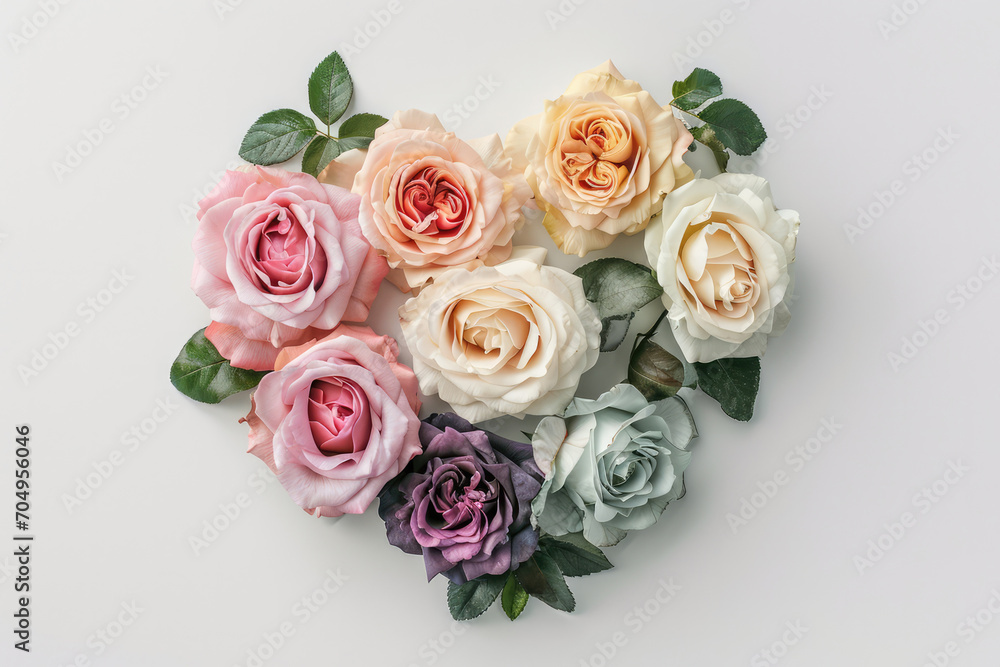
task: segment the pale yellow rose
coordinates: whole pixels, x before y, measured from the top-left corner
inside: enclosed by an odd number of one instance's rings
[[[575,77],[563,95],[545,103],[544,112],[517,123],[506,140],[507,151],[534,191],[537,205],[545,211],[544,225],[560,249],[567,254],[586,255],[589,251],[607,247],[619,233],[634,234],[644,230],[651,216],[660,211],[662,196],[694,177],[682,158],[693,138],[669,106],[661,107],[638,83],[625,79],[610,61]]]

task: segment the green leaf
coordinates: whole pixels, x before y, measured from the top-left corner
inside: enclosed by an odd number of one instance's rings
[[[621,258],[605,258],[590,262],[578,268],[574,274],[581,278],[587,299],[595,304],[600,318],[627,316],[635,312],[648,303],[662,295],[663,290],[647,267]]]
[[[601,320],[602,326],[599,350],[601,352],[607,352],[616,350],[626,338],[631,322],[634,317],[634,313],[629,313],[628,315],[603,318]]]
[[[624,340],[635,312],[662,294],[662,289],[647,267],[619,258],[603,258],[578,267],[574,274],[581,278],[586,296],[597,308],[602,324],[600,351],[605,352],[617,349]]]
[[[726,358],[707,363],[695,363],[699,385],[704,392],[719,402],[723,410],[728,416],[741,421],[749,421],[753,414],[754,405],[759,386],[760,372],[760,360],[757,356],[746,358]]]
[[[364,137],[373,138],[376,130],[389,121],[380,115],[368,113],[360,113],[352,116],[343,122],[338,131],[338,136],[342,138],[349,137]]]
[[[357,148],[362,149],[367,148],[372,141],[372,137],[346,137],[339,140],[340,147],[342,152]]]
[[[311,74],[308,84],[308,92],[310,108],[321,121],[328,126],[337,121],[347,109],[353,96],[353,84],[346,65],[341,57],[337,52],[333,52],[322,61]]]
[[[501,600],[501,604],[504,611],[513,622],[518,617],[524,609],[529,599],[529,595],[517,580],[515,574],[511,573],[507,579],[506,583],[502,591]]]
[[[259,117],[248,131],[243,140],[239,152],[240,157],[249,162],[260,165],[271,165],[289,160],[303,148],[317,133],[314,120],[296,111],[289,109],[281,109],[266,113]]]
[[[696,140],[712,150],[717,163],[721,171],[725,173],[730,157],[729,152],[719,139],[712,128],[708,125],[703,125],[690,130]]]
[[[302,160],[302,171],[315,177],[334,159],[341,153],[341,144],[335,139],[321,135],[317,135],[306,148]]]
[[[170,370],[170,381],[180,391],[194,400],[206,403],[217,403],[229,396],[255,387],[269,371],[254,371],[232,367],[204,335],[204,328],[193,335],[185,345],[173,363]]]
[[[630,357],[627,375],[628,382],[637,388],[647,400],[652,402],[673,396],[685,385],[685,370],[683,362],[647,337],[637,340]]]
[[[708,125],[722,144],[740,155],[750,155],[766,141],[767,135],[758,117],[746,104],[734,99],[725,99],[714,102],[699,112],[696,116]]]
[[[486,575],[460,585],[449,582],[447,595],[449,608],[454,620],[471,620],[483,614],[496,600],[504,586],[506,580],[505,576]]]
[[[566,583],[563,575],[555,561],[543,552],[538,551],[527,561],[521,564],[514,572],[518,581],[530,595],[539,599],[546,604],[556,609],[571,612],[575,609],[575,601],[571,592]]]
[[[674,99],[670,104],[686,111],[690,111],[700,106],[710,99],[720,96],[723,91],[721,81],[717,75],[707,69],[697,68],[683,81],[676,81],[673,85],[672,92]]]
[[[614,567],[601,550],[586,540],[581,533],[572,533],[561,536],[543,536],[540,541],[539,548],[554,560],[563,574],[570,577],[583,576],[610,569]]]

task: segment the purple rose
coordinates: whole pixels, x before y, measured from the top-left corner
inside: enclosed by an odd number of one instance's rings
[[[443,574],[454,583],[460,584],[486,574],[497,575],[506,573],[531,557],[537,546],[539,533],[530,525],[531,502],[540,490],[544,477],[534,462],[531,447],[476,428],[456,414],[435,414],[422,422],[419,433],[424,452],[414,458],[406,469],[383,489],[380,498],[379,514],[386,523],[388,541],[405,552],[423,555],[429,580],[438,574]]]

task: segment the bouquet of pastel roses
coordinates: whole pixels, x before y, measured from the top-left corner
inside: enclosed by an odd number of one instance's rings
[[[701,68],[674,84],[666,107],[609,62],[579,75],[537,115],[518,122],[506,138],[461,139],[430,113],[408,109],[387,117],[359,112],[340,122],[352,102],[353,82],[343,60],[334,52],[314,70],[307,86],[312,117],[288,108],[263,114],[249,129],[239,151],[247,166],[228,172],[199,206],[192,288],[210,311],[210,323],[185,344],[169,372],[174,386],[195,400],[211,403],[250,389],[249,451],[268,465],[294,502],[318,518],[363,513],[376,502],[391,545],[423,558],[428,579],[447,577],[449,607],[456,620],[475,618],[495,602],[514,620],[532,597],[567,612],[576,606],[565,579],[611,568],[603,549],[655,523],[670,502],[681,498],[697,426],[679,391],[700,388],[738,420],[751,418],[767,341],[786,327],[799,215],[775,207],[768,183],[757,176],[725,173],[730,152],[750,155],[767,137],[756,115],[743,103],[723,97],[719,77]],[[577,395],[581,379],[602,353],[621,346],[636,311],[659,298],[665,308],[653,328],[635,337],[624,380],[593,399]],[[611,247],[618,236],[643,233],[647,265],[607,256],[581,265],[572,273],[547,265],[545,249],[515,244],[523,225],[543,225],[558,250],[579,257]],[[398,312],[401,342],[366,325],[379,289],[397,289],[409,296]],[[530,416],[542,417],[522,443],[480,426],[486,420]],[[711,152],[722,174],[702,179],[683,160],[699,144]],[[665,319],[682,354],[679,359],[651,339]],[[422,397],[437,395],[452,411],[421,416]],[[275,167],[302,153],[300,171]],[[413,367],[399,362],[401,344]]]

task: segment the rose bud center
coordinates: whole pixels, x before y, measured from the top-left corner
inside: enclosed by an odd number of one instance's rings
[[[761,291],[755,266],[753,251],[732,224],[717,214],[713,214],[705,223],[692,225],[683,244],[678,272],[683,274],[681,282],[691,299],[705,307],[739,317],[756,303]]]
[[[451,174],[436,167],[426,167],[418,172],[402,189],[398,206],[402,221],[415,233],[430,235],[453,235],[459,232],[471,209],[469,196],[460,182]]]
[[[371,431],[371,423],[370,412],[367,408],[367,398],[362,390],[351,381],[337,378],[329,378],[322,380],[317,380],[312,383],[309,394],[308,413],[310,428],[317,447],[323,454],[331,455],[356,452],[362,450],[367,444]]]
[[[299,293],[303,288],[304,284],[314,280],[314,289],[321,287],[326,271],[326,255],[308,235],[303,227],[291,212],[285,207],[274,205],[258,213],[261,219],[251,230],[251,242],[248,246],[249,256],[245,261],[252,277],[263,291],[278,295]],[[308,259],[314,252],[315,256],[311,267]]]

